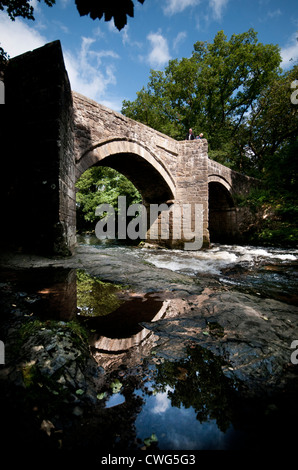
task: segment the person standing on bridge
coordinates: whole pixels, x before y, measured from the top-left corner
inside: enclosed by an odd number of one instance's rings
[[[185,140],[194,140],[195,138],[193,134],[193,132],[191,128],[190,127],[188,134],[186,136]]]

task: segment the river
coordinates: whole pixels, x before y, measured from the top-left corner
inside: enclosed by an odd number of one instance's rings
[[[265,404],[261,411],[257,407],[252,411],[245,401],[237,404],[235,397],[236,382],[226,382],[222,374],[223,364],[203,349],[196,349],[191,343],[185,356],[174,361],[169,359],[162,346],[152,363],[152,352],[147,368],[145,359],[140,370],[141,382],[134,390],[134,395],[142,397],[142,406],[135,422],[137,438],[142,442],[150,443],[150,439],[161,449],[222,449],[261,448],[284,429],[286,420],[280,419],[281,408],[289,419],[288,411],[273,401]],[[132,247],[114,245],[109,242],[101,244],[90,235],[80,240],[81,245],[92,246],[109,257],[115,257],[137,260],[137,265],[146,265],[183,275],[190,294],[194,293],[190,283],[196,280],[202,283],[215,280],[221,288],[233,292],[246,293],[257,299],[273,299],[288,305],[298,305],[297,290],[298,250],[269,247],[235,246],[213,244],[210,249],[197,252],[148,248],[139,249]],[[109,398],[106,406],[118,406],[125,403],[125,393],[118,392]],[[128,379],[130,372],[125,371],[121,377]],[[270,410],[274,410],[274,426]],[[177,342],[182,338],[178,338],[173,347],[178,349]]]
[[[74,319],[88,329],[90,349],[97,364],[99,380],[95,393],[95,403],[85,411],[83,397],[89,392],[71,368],[59,378],[59,384],[73,381],[77,389],[72,418],[76,420],[71,426],[63,424],[61,408],[41,421],[50,423],[55,431],[47,433],[55,443],[60,435],[59,446],[69,450],[80,449],[88,453],[99,447],[98,455],[103,452],[136,451],[214,450],[269,449],[273,444],[283,448],[294,439],[289,427],[298,415],[295,403],[298,369],[290,363],[290,342],[298,338],[297,320],[298,308],[297,290],[298,250],[269,247],[235,246],[214,244],[208,249],[196,252],[119,245],[111,242],[99,243],[95,236],[80,236],[76,255],[67,261],[20,256],[2,263],[1,288],[14,294],[16,300],[9,299],[15,310],[20,302],[26,301],[29,309],[24,317],[40,317],[47,327],[49,318],[57,318],[61,324],[58,336],[63,337],[64,323]],[[55,362],[55,344],[45,344],[45,350],[51,351],[50,361]],[[61,348],[57,354],[57,369],[61,361]],[[288,370],[292,381],[290,387],[286,381]],[[18,307],[18,322],[21,314]]]
[[[224,285],[233,286],[237,289],[247,290],[258,295],[265,295],[298,305],[297,290],[298,258],[298,249],[292,248],[282,248],[230,245],[212,244],[210,249],[198,251],[189,251],[146,248],[138,249],[134,247],[120,246],[111,241],[99,243],[98,239],[91,235],[87,235],[79,237],[79,243],[83,245],[94,246],[99,250],[103,250],[107,255],[116,256],[127,255],[140,261],[149,263],[159,268],[163,268],[186,275],[191,278],[204,276],[208,277],[212,276],[220,281]]]

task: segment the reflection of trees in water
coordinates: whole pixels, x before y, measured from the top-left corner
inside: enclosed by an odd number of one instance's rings
[[[88,274],[82,270],[77,270],[77,305],[80,312],[80,315],[88,317],[105,316],[120,306],[123,301],[117,295],[123,286],[118,285],[111,283],[104,282],[97,278]]]
[[[232,414],[233,382],[225,376],[222,371],[223,360],[204,348],[198,346],[187,349],[187,358],[174,362],[166,361],[157,366],[156,385],[156,390],[164,393],[169,385],[173,389],[168,391],[168,397],[171,401],[172,406],[179,407],[183,406],[186,408],[193,407],[197,415],[197,419],[201,422],[214,419],[222,432],[226,432],[231,422]]]

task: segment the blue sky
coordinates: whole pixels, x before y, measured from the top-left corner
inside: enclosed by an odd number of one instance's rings
[[[228,38],[234,33],[239,34],[253,27],[258,33],[259,42],[278,44],[281,49],[283,69],[291,67],[298,59],[298,15],[297,0],[248,0],[147,0],[142,4],[134,0],[135,10],[134,18],[128,17],[128,25],[119,32],[115,27],[113,21],[93,20],[88,17],[80,17],[73,0],[56,0],[56,5],[50,8],[36,0],[31,1],[35,9],[35,21],[18,19],[13,23],[5,12],[0,12],[0,45],[13,57],[57,39],[61,41],[65,62],[72,88],[88,97],[117,111],[121,110],[123,100],[135,100],[137,91],[147,84],[151,69],[163,70],[170,59],[186,57],[190,57],[196,41],[212,41],[219,30],[223,30]]]

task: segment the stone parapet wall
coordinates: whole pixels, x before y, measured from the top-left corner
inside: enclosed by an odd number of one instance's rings
[[[73,98],[75,113],[75,155],[77,163],[88,150],[96,153],[96,148],[100,148],[104,143],[114,139],[131,142],[136,142],[162,161],[162,164],[174,177],[176,172],[176,160],[178,153],[178,142],[171,138],[149,127],[131,119],[77,93],[73,92]]]
[[[240,173],[233,170],[213,160],[208,159],[208,182],[218,182],[222,184],[233,194],[246,195],[250,192],[252,188],[260,185],[260,181],[256,179]]]

